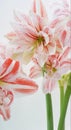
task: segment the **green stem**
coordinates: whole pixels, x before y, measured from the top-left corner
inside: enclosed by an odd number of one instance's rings
[[[60,79],[59,83],[60,91],[60,113],[61,115],[63,105],[64,99],[64,86],[62,86],[61,81]],[[64,130],[65,129],[65,125],[63,123],[63,128],[60,130]]]
[[[51,94],[46,94],[46,104],[47,116],[47,130],[54,130],[53,125],[53,117],[52,104]]]
[[[65,118],[66,114],[69,101],[71,93],[71,73],[70,73],[68,81],[67,87],[64,98],[62,109],[60,116],[58,128],[58,130],[62,130],[64,122],[65,122]]]
[[[58,130],[62,130],[64,122],[65,122],[65,119],[67,108],[70,96],[70,92],[67,88],[65,95],[65,100],[64,101],[62,110],[59,122],[58,129]]]

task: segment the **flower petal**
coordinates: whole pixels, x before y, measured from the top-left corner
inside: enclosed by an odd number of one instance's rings
[[[56,82],[57,80],[53,78],[49,78],[47,79],[45,78],[43,82],[43,92],[46,93],[44,94],[51,93],[54,88],[55,88],[56,84]]]
[[[8,120],[10,117],[10,108],[8,107],[0,107],[0,116],[1,114],[4,120]]]
[[[64,47],[64,50],[62,54],[60,55],[59,60],[60,61],[61,61],[67,58],[70,52],[71,52],[71,48],[70,47],[66,47],[65,49]]]
[[[23,60],[24,64],[28,64],[32,59],[34,55],[34,51],[36,50],[32,49],[34,50],[27,51],[23,53]]]
[[[45,8],[41,0],[39,0],[39,15],[42,17],[47,17],[47,13]],[[38,14],[37,4],[36,0],[34,0],[32,10],[33,12]]]
[[[10,89],[10,88],[14,91],[18,91],[20,93],[30,93],[28,94],[36,92],[38,88],[38,85],[33,81],[27,78],[25,78],[20,69],[22,69],[19,67],[21,67],[18,61],[15,61],[13,59],[11,65],[7,66],[7,73],[5,70],[5,75],[3,72],[3,76],[2,74],[0,78],[1,83],[1,87],[2,86],[6,87]],[[13,87],[10,87],[11,86]]]
[[[68,64],[64,66],[59,69],[59,74],[60,72],[61,76],[71,71],[71,65],[69,64],[68,66]]]
[[[10,39],[10,41],[15,39],[16,35],[16,33],[15,32],[11,32],[5,35],[5,36],[9,41]]]
[[[17,84],[17,86],[14,86],[13,90],[14,90],[16,94],[17,92],[21,94],[30,94],[35,93],[38,89],[38,85],[33,81],[29,79],[23,78],[21,78],[23,79],[19,78],[15,80],[14,83],[15,84]]]
[[[32,22],[28,15],[23,14],[23,13],[18,11],[14,11],[14,16],[16,21],[23,24],[30,25],[32,26]]]
[[[47,17],[47,12],[41,0],[39,0],[40,4],[40,11],[41,17]]]
[[[69,65],[71,66],[71,59],[66,59],[68,60],[64,60],[63,63],[62,61],[60,65],[61,67]]]
[[[12,62],[12,60],[11,59],[7,59],[3,64],[4,65],[0,66],[0,76],[4,74],[5,73]]]
[[[29,77],[31,78],[35,78],[41,76],[42,75],[41,70],[41,68],[40,67],[36,65],[37,66],[35,66],[30,69],[30,73]]]
[[[0,79],[6,81],[8,79],[9,79],[16,74],[19,68],[19,63],[20,62],[16,61],[12,69],[13,70],[9,70],[11,71],[6,74],[6,72]],[[13,62],[12,61],[12,63],[13,63]],[[8,67],[9,67],[9,66],[8,65]],[[11,68],[11,67],[10,66],[10,68]]]

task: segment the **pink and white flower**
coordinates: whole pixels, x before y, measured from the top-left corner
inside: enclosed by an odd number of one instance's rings
[[[5,59],[0,58],[0,115],[2,115],[5,121],[6,120],[10,118],[10,106],[13,100],[14,96],[14,95],[21,94],[21,95],[25,94],[29,95],[27,94],[32,94],[36,92],[38,88],[37,84],[33,81],[28,78],[27,78],[22,74],[21,69],[20,63],[17,61],[11,60],[13,59],[8,58],[4,60]]]
[[[35,0],[34,0],[33,7],[32,6],[32,11],[30,11],[30,16],[26,15],[23,14],[18,12],[19,13],[14,13],[16,22],[13,25],[14,31],[10,33],[9,32],[6,36],[10,41],[10,42],[14,43],[14,44],[17,48],[17,50],[20,50],[21,57],[23,57],[23,59],[25,62],[29,62],[32,58],[36,52],[39,46],[43,45],[43,46],[47,48],[47,54],[53,54],[55,51],[55,46],[54,37],[52,31],[49,29],[48,20],[47,14],[45,9],[41,1],[41,0],[39,1],[40,5],[40,10],[39,8],[40,16],[37,10],[37,5]]]
[[[71,14],[70,5],[68,0],[64,0],[60,3],[62,4],[58,3],[55,4],[59,6],[55,9],[54,14],[54,16],[56,16],[54,20],[53,20],[51,24],[51,28],[54,28],[55,31],[54,32],[55,36],[59,38],[63,46],[70,46],[71,48],[71,42],[70,44],[71,38],[71,28],[70,30],[71,26],[71,20],[70,16]]]
[[[43,91],[44,91],[44,93],[50,93],[56,85],[56,84],[63,74],[66,74],[66,73],[71,70],[71,58],[68,58],[68,56],[70,53],[71,52],[71,48],[68,47],[65,48],[65,47],[62,53],[57,54],[57,53],[52,55],[49,55],[45,62],[44,62],[44,64],[42,64],[43,63],[43,58],[40,57],[40,54],[38,54],[38,58],[36,57],[36,58],[34,58],[34,63],[36,64],[31,68],[31,70],[30,70],[30,75],[29,75],[31,78],[34,78],[39,76],[43,76],[43,79],[44,79]],[[42,59],[40,60],[40,58]],[[40,62],[42,60],[42,62]],[[44,55],[44,52],[43,55]]]

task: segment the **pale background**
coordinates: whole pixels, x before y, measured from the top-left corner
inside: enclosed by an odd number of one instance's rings
[[[40,88],[39,90],[36,94],[29,96],[25,96],[20,98],[16,98],[13,103],[11,107],[11,115],[12,115],[10,120],[5,122],[4,122],[2,118],[0,116],[0,130],[46,130],[46,119],[45,96],[42,92],[42,91]],[[31,6],[32,0],[0,0],[0,42],[6,42],[7,44],[7,40],[4,37],[5,34],[11,30],[11,26],[10,24],[12,20],[13,22],[13,10],[20,10],[26,13],[28,12]],[[58,88],[55,89],[52,94],[53,96],[53,104],[55,123],[55,130],[57,130],[57,125],[59,114],[59,106],[58,101],[59,97]],[[70,125],[70,103],[69,105],[66,123],[66,130],[71,130]],[[38,79],[37,82],[41,88],[42,84],[41,79]],[[43,1],[47,8],[48,1],[44,0]]]

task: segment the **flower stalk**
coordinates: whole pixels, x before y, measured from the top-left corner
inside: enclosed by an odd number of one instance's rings
[[[54,129],[53,126],[54,128],[53,123],[53,116],[52,103],[51,94],[46,94],[46,105],[47,117],[47,130],[54,130]]]
[[[71,73],[67,76],[69,76],[67,84],[67,88],[65,94],[64,100],[61,113],[60,116],[58,127],[58,130],[62,130],[64,122],[65,122],[65,119],[67,110],[70,97],[71,93]]]
[[[64,87],[62,83],[62,79],[60,80],[59,81],[60,93],[60,113],[61,115],[63,105],[64,99]],[[65,130],[65,126],[64,124],[62,130]],[[65,122],[64,123],[65,125]]]

